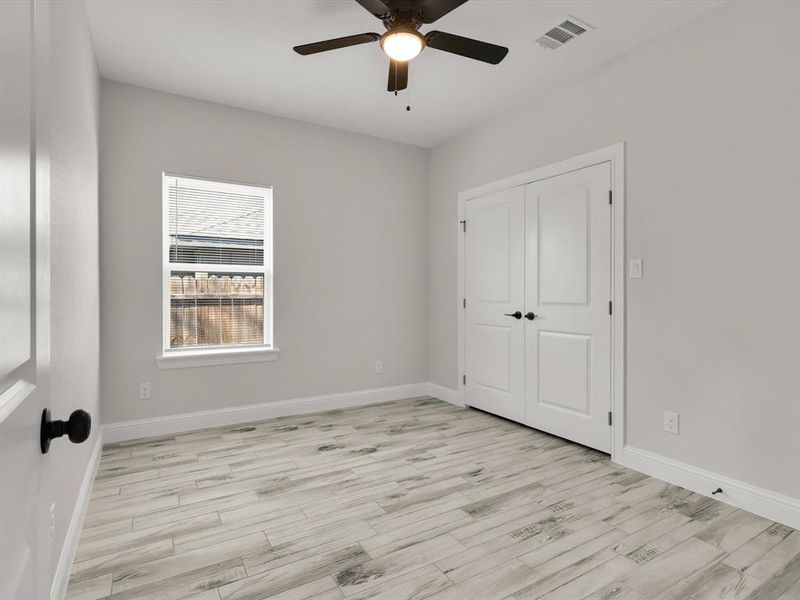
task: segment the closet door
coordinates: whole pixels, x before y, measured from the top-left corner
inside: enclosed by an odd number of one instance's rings
[[[524,303],[524,187],[516,187],[466,202],[465,265],[466,308],[465,313],[466,371],[465,404],[514,420],[522,421],[524,417],[524,321],[522,314]]]
[[[610,163],[604,163],[526,185],[525,191],[526,240],[525,373],[525,421],[528,425],[606,452],[610,451],[611,439],[609,423],[611,375],[611,320],[609,312],[611,295],[611,212],[609,203]]]

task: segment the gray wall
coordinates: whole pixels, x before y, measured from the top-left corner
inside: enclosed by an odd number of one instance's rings
[[[101,384],[104,422],[111,423],[134,419],[425,381],[427,374],[427,150],[103,80],[101,87],[101,208]],[[161,171],[165,171],[274,186],[275,274],[275,343],[282,351],[276,362],[159,371],[154,361],[161,348]],[[138,382],[152,381],[152,401],[138,401]],[[384,360],[384,374],[373,374],[375,360]]]
[[[55,451],[49,454],[50,485],[56,505],[56,529],[52,560],[53,569],[60,554],[87,465],[99,431],[99,374],[98,189],[98,108],[99,84],[84,6],[81,2],[52,2],[50,6],[51,32],[51,58],[48,96],[50,138],[52,263],[51,268],[51,356],[52,396],[50,405],[54,418],[67,418],[74,409],[81,408],[89,412],[94,419],[92,437],[80,446],[64,440],[54,442]]]
[[[795,497],[799,496],[800,404],[800,278],[800,128],[800,3],[735,2],[727,4],[652,42],[547,93],[432,150],[430,166],[429,243],[429,333],[430,381],[453,388],[457,382],[456,246],[457,192],[620,141],[627,142],[627,256],[644,258],[644,280],[627,281],[627,442],[634,446]],[[681,413],[681,436],[662,432],[662,411],[673,410]]]

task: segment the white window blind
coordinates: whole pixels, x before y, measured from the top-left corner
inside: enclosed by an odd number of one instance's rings
[[[237,346],[271,346],[272,203],[271,188],[215,181],[165,174],[163,183],[165,212],[165,351]]]

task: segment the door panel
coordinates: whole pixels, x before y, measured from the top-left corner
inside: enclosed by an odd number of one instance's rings
[[[23,382],[18,382],[0,396],[0,401],[6,406],[5,417],[0,424],[0,473],[2,480],[0,487],[0,539],[4,540],[0,547],[0,599],[44,598],[45,587],[37,582],[37,561],[44,558],[38,551],[38,518],[40,486],[39,469],[35,467],[42,459],[38,444],[39,403],[35,387]]]
[[[611,296],[611,213],[608,202],[610,183],[610,163],[605,163],[526,185],[525,192],[526,236],[526,310],[537,314],[536,318],[525,323],[525,422],[531,426],[606,452],[610,451],[610,429],[607,416],[610,409],[611,361],[611,321],[608,309]]]
[[[539,305],[550,304],[587,304],[589,300],[589,225],[591,220],[589,194],[586,188],[572,188],[539,197],[538,210],[539,267],[538,271],[539,281]]]
[[[484,303],[506,303],[510,302],[512,285],[511,270],[512,259],[510,233],[512,225],[512,205],[504,202],[493,205],[477,208],[470,220],[475,239],[473,245],[475,261],[475,300]]]
[[[512,346],[513,340],[512,327],[481,324],[475,324],[474,331],[475,369],[471,376],[477,384],[503,392],[512,393],[509,366],[512,360]]]
[[[465,243],[466,331],[466,366],[467,378],[465,390],[467,404],[511,419],[522,420],[524,416],[524,329],[522,321],[505,315],[522,310],[524,295],[524,189],[519,187],[468,201],[466,207],[467,230]]]
[[[0,2],[0,101],[0,193],[0,276],[2,280],[0,287],[0,379],[30,359],[30,203],[27,196],[30,189],[31,91],[31,5],[27,2]]]
[[[587,335],[538,330],[538,361],[538,396],[540,404],[572,412],[581,415],[589,415],[591,404],[591,336]]]

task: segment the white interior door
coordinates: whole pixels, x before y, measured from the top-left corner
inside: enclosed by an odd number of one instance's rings
[[[10,2],[0,1],[0,600],[47,599],[50,593],[50,547],[48,494],[44,491],[46,462],[39,445],[40,420],[48,395],[49,345],[49,244],[47,161],[35,159],[44,148],[33,141],[39,137],[32,123],[39,122],[41,116],[34,103],[34,65],[44,53],[33,32],[41,31],[43,40],[47,39],[46,4],[28,1]]]
[[[465,310],[466,374],[465,397],[466,404],[520,422],[524,417],[524,321],[521,317],[524,304],[524,187],[517,187],[466,202],[465,274],[466,306]],[[508,316],[518,312],[518,317]]]
[[[611,373],[611,209],[609,199],[611,176],[610,163],[604,163],[532,183],[525,187],[526,241],[526,313],[534,313],[535,319],[525,319],[526,386],[525,391],[525,422],[531,426],[606,452],[611,449],[611,429],[609,424]]]

